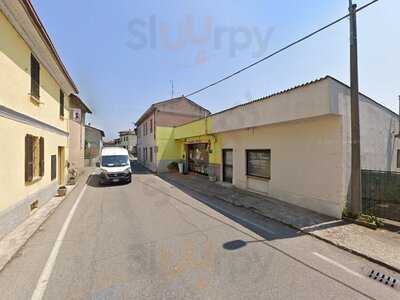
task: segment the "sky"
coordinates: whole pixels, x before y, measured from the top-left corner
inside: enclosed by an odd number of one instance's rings
[[[65,1],[43,0],[31,0],[68,70],[80,90],[80,97],[93,109],[93,114],[88,118],[91,125],[103,129],[107,139],[116,138],[118,131],[134,127],[134,123],[152,103],[171,98],[173,81],[174,97],[188,94],[263,57],[310,32],[346,14],[348,10],[348,0],[303,0],[267,1],[201,0],[138,1],[74,0]],[[346,20],[229,80],[190,98],[213,112],[255,99],[328,75],[349,84],[349,24]],[[358,14],[359,81],[360,91],[394,111],[398,112],[398,96],[400,92],[400,27],[398,20],[400,0],[381,0]],[[360,6],[371,0],[352,1]]]

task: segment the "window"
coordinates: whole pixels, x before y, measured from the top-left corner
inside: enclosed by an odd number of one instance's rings
[[[60,109],[59,114],[62,119],[64,116],[64,94],[62,90],[60,90]]]
[[[56,155],[52,155],[51,158],[51,181],[54,181],[52,180],[56,179],[57,169],[57,162]]]
[[[150,119],[150,135],[153,131],[153,119]]]
[[[152,152],[153,148],[151,147],[149,148],[150,160],[149,158],[150,162],[153,162],[153,150]]]
[[[400,149],[398,150],[397,151],[397,168],[400,168]]]
[[[246,150],[247,173],[248,176],[252,176],[269,179],[271,178],[271,150]]]
[[[39,138],[31,135],[26,135],[25,140],[25,182],[29,183],[39,178],[44,176],[44,141],[43,136]]]
[[[144,152],[145,156],[144,157],[144,161],[147,161],[147,148],[148,147],[144,148]]]
[[[117,167],[128,166],[129,164],[129,157],[126,155],[105,155],[107,156],[102,156],[101,161],[101,165],[107,167]]]
[[[31,54],[31,96],[35,97],[35,98],[39,99],[40,95],[40,65],[36,58]]]

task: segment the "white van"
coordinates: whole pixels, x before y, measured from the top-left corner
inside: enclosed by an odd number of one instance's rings
[[[106,147],[102,149],[100,160],[97,164],[101,171],[100,176],[100,184],[120,182],[126,182],[130,183],[132,176],[132,171],[130,163],[128,151],[126,149],[117,147]]]

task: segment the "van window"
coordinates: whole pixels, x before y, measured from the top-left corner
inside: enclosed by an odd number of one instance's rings
[[[129,160],[127,155],[109,155],[107,156],[102,156],[101,161],[102,159],[102,166],[109,167],[115,167],[126,166],[130,164],[128,162]]]

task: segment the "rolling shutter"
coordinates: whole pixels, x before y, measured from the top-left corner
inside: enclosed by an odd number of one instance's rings
[[[39,176],[43,177],[44,175],[44,138],[42,137],[40,137],[39,142],[39,150],[40,154],[39,158],[40,158],[39,172]]]
[[[33,146],[32,141],[33,143],[32,136],[30,135],[26,135],[25,140],[25,182],[31,182],[33,179]]]
[[[268,180],[271,176],[271,151],[269,150],[248,150],[246,151],[247,161],[247,175],[252,176],[253,176],[264,178],[268,178]]]

